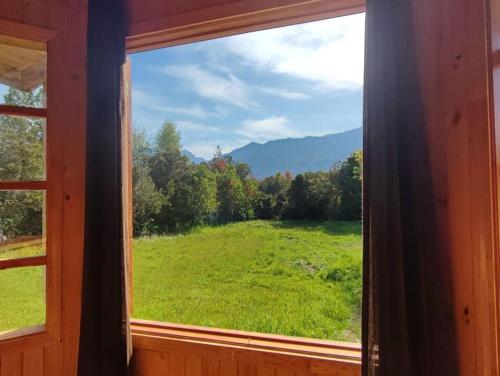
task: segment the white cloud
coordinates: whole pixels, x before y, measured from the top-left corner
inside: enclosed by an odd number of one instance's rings
[[[230,73],[222,75],[214,74],[195,65],[167,65],[160,70],[165,74],[183,80],[199,95],[206,98],[244,108],[254,107],[255,103],[251,101],[248,95],[248,89],[246,84]]]
[[[269,87],[261,87],[256,89],[260,91],[267,94],[280,97],[285,99],[296,100],[305,100],[310,98],[310,96],[306,94],[299,92],[289,91],[285,89]]]
[[[200,119],[206,119],[211,117],[223,118],[227,113],[221,107],[216,107],[214,111],[208,111],[198,105],[183,107],[164,105],[158,96],[154,96],[140,89],[134,88],[132,90],[132,99],[135,106],[145,109],[170,114],[178,114]]]
[[[237,133],[246,137],[254,141],[263,142],[276,139],[301,136],[299,135],[301,134],[289,126],[289,122],[285,116],[275,116],[259,120],[247,120],[243,122],[243,126],[235,131]]]
[[[174,122],[178,128],[181,132],[188,131],[192,131],[204,133],[209,133],[220,132],[221,130],[220,128],[211,126],[207,126],[202,124],[189,121],[180,121],[182,120]]]
[[[363,81],[364,46],[364,14],[328,20],[246,34],[224,39],[226,45],[231,53],[241,57],[248,64],[264,70],[269,70],[275,73],[284,74],[313,82],[323,89],[361,89]]]

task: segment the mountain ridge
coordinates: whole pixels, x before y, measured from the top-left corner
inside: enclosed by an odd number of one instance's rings
[[[263,143],[252,142],[225,154],[232,157],[235,161],[249,164],[254,175],[258,178],[263,178],[279,172],[289,171],[295,174],[311,171],[325,171],[329,169],[335,164],[344,160],[353,152],[362,148],[362,127],[323,136],[308,136],[301,138],[292,138],[273,140]],[[184,148],[183,153],[196,163],[200,163],[193,160],[184,151],[188,151],[194,158],[203,159],[195,156]]]

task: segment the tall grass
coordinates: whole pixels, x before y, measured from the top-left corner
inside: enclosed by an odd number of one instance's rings
[[[134,244],[134,317],[139,318],[233,329],[298,336],[351,341],[358,341],[360,336],[361,276],[361,251],[362,243],[360,223],[303,221],[252,221],[221,226],[197,229],[186,235],[137,239]]]

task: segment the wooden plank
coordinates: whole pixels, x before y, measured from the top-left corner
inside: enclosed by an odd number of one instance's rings
[[[205,357],[203,359],[203,368],[202,366],[204,376],[219,376],[220,374],[220,363],[218,359]]]
[[[142,350],[138,350],[133,355],[133,365],[134,371],[138,374],[146,376],[166,376],[169,366],[168,361],[168,355],[158,352],[154,351]]]
[[[168,373],[166,373],[170,376],[183,376],[186,374],[185,367],[185,357],[184,355],[176,354],[168,354]],[[140,376],[140,373],[135,374]]]
[[[36,325],[30,327],[1,332],[0,335],[0,354],[6,354],[4,353],[33,348],[37,348],[54,344],[54,340],[46,331],[45,325]]]
[[[46,261],[47,259],[45,255],[40,256],[36,256],[23,258],[0,260],[0,270],[4,270],[14,268],[46,265]]]
[[[22,376],[44,376],[44,348],[38,348],[36,349],[29,349],[23,352],[23,371]]]
[[[133,311],[133,192],[132,169],[132,117],[131,113],[132,109],[131,97],[132,93],[131,82],[131,61],[128,57],[122,69],[123,93],[122,138],[122,178],[123,182],[122,189],[123,215],[123,235],[125,251],[125,266],[128,278],[126,282],[127,299],[126,303],[128,312],[130,317]]]
[[[238,370],[238,365],[236,362],[228,360],[221,360],[220,363],[220,375],[223,376],[237,376]]]
[[[23,376],[23,360],[22,351],[18,351],[16,352],[9,353],[1,356],[0,376]]]
[[[200,357],[187,355],[185,361],[185,372],[186,376],[201,376],[202,374],[202,358]]]
[[[21,181],[17,182],[11,181],[0,181],[0,191],[12,190],[16,191],[23,190],[47,190],[47,181]]]
[[[267,0],[263,1],[249,0],[240,0],[210,7],[206,7],[182,14],[178,14],[161,17],[156,16],[148,21],[133,23],[131,24],[127,41],[127,51],[133,53],[155,48],[160,48],[198,41],[223,37],[236,34],[296,24],[362,12],[365,8],[365,0],[303,0],[299,1],[287,0]]]
[[[0,104],[0,115],[20,116],[24,117],[39,118],[47,118],[47,109],[43,108],[24,107],[14,106],[10,105]]]
[[[57,343],[52,345],[44,347],[44,376],[55,375],[60,375],[61,373],[62,361],[61,363],[62,355],[62,343]]]
[[[249,363],[245,363],[239,362],[238,365],[238,376],[257,376],[257,368],[255,364]]]
[[[361,364],[341,363],[334,363],[322,360],[312,360],[310,368],[311,372],[320,375],[327,375],[350,376],[359,376],[361,373]]]
[[[57,31],[49,28],[30,25],[27,23],[20,23],[11,21],[4,19],[0,19],[0,33],[6,35],[13,37],[31,40],[41,42],[48,42],[53,38],[59,33]],[[25,3],[17,3],[24,6],[25,6]]]
[[[198,326],[135,319],[131,321],[133,334],[157,337],[173,338],[216,343],[222,343],[226,345],[242,345],[248,348],[255,344],[255,348],[289,352],[294,351],[300,354],[317,355],[325,355],[339,357],[345,357],[351,360],[361,360],[361,345],[358,343],[354,343],[295,337],[263,333],[259,333],[235,330],[214,328]]]
[[[8,46],[17,47],[38,51],[45,52],[47,48],[47,44],[43,42],[36,41],[9,36],[2,33],[0,36],[0,45],[4,45]]]
[[[276,376],[276,367],[269,363],[262,363],[264,364],[259,364],[257,367],[257,376]]]
[[[279,367],[280,368],[276,368],[275,376],[296,376],[296,372],[292,369]]]

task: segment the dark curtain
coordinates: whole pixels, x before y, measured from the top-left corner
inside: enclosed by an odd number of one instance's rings
[[[423,103],[418,80],[411,0],[367,0],[365,81],[364,148],[364,285],[363,308],[363,376],[408,376],[459,376],[453,318],[452,289],[445,232],[439,229],[432,179]]]
[[[130,353],[130,341],[128,315],[127,280],[123,219],[122,162],[122,118],[123,114],[122,75],[122,66],[125,61],[125,13],[123,0],[88,0],[88,66],[86,188],[86,206],[83,287],[78,374],[82,376],[111,376],[126,375]]]

